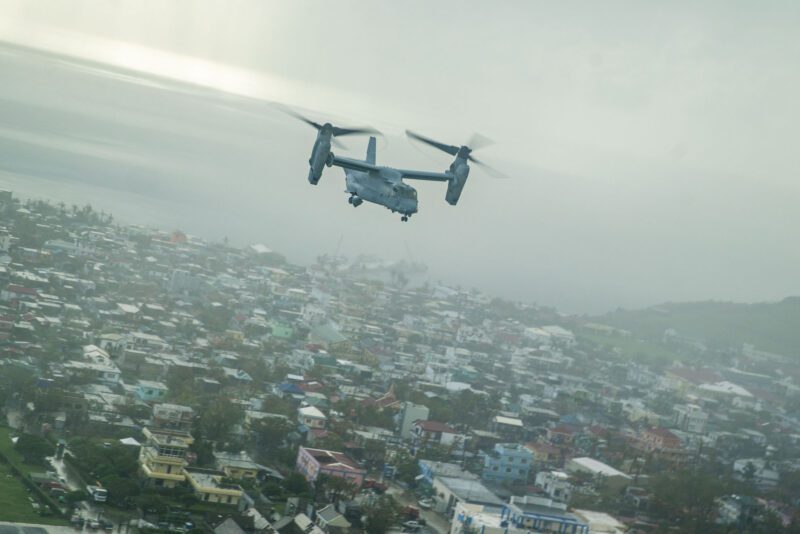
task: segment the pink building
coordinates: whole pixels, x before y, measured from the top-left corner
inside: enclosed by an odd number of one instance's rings
[[[348,480],[357,487],[361,486],[366,475],[366,470],[361,467],[352,459],[342,452],[308,448],[300,446],[296,463],[296,470],[306,478],[309,482],[314,483],[318,478],[320,474],[339,477]]]

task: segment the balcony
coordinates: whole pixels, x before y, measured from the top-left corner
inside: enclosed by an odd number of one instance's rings
[[[178,482],[181,482],[185,480],[185,476],[182,469],[175,472],[169,473],[153,470],[145,463],[141,464],[142,471],[147,478],[167,480]]]

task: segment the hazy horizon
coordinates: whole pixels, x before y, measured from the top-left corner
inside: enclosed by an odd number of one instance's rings
[[[433,280],[476,287],[509,298],[543,304],[578,313],[647,306],[669,301],[776,301],[797,293],[800,256],[788,230],[799,223],[796,137],[800,116],[798,103],[800,40],[792,29],[800,16],[797,6],[704,3],[691,6],[651,6],[632,3],[556,5],[519,3],[341,4],[230,2],[163,3],[23,2],[9,0],[1,7],[0,40],[76,57],[70,62],[9,47],[0,48],[0,67],[7,78],[0,90],[0,185],[24,195],[84,199],[129,221],[178,228],[215,240],[227,235],[236,243],[261,242],[301,263],[333,250],[342,235],[345,255],[373,253],[390,260],[408,258],[406,242],[415,258],[431,266]],[[329,168],[316,188],[304,179],[314,132],[280,113],[268,101],[296,106],[347,124],[370,123],[388,134],[378,148],[378,163],[441,170],[450,163],[447,156],[410,146],[401,136],[406,127],[451,143],[462,143],[476,130],[498,142],[477,155],[514,177],[494,181],[474,171],[457,208],[446,205],[442,184],[420,184],[420,213],[405,225],[383,208],[369,204],[355,210],[346,203],[341,170]],[[344,154],[362,157],[367,139],[349,138]],[[165,78],[210,87],[194,94]],[[155,76],[134,76],[119,67]]]

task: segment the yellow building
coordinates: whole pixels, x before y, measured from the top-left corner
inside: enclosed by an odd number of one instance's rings
[[[185,481],[184,469],[188,464],[186,457],[189,447],[193,442],[193,437],[187,432],[173,430],[151,429],[146,427],[143,431],[146,441],[140,452],[139,461],[141,474],[147,479],[145,484],[161,487],[171,488]]]
[[[185,468],[184,471],[187,480],[199,499],[204,502],[227,504],[238,506],[244,490],[238,485],[223,482],[225,476],[225,472],[213,470],[194,468]]]
[[[260,469],[264,469],[260,465],[254,462],[246,452],[234,453],[221,451],[214,453],[217,468],[225,473],[226,477],[238,479],[255,479]]]

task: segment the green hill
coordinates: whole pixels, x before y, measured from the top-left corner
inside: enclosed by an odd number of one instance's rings
[[[757,349],[789,356],[800,355],[800,297],[789,297],[779,302],[750,304],[718,302],[669,303],[640,310],[620,310],[595,318],[597,322],[627,330],[647,339],[660,340],[667,329],[673,328],[679,335],[701,341],[711,348],[735,347],[747,343],[754,345]]]

